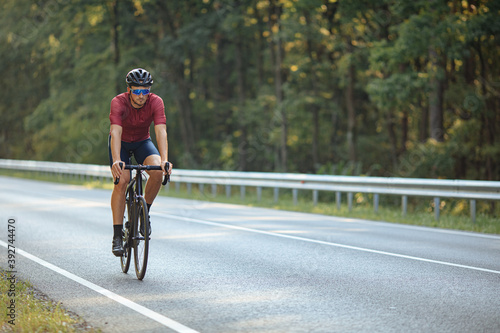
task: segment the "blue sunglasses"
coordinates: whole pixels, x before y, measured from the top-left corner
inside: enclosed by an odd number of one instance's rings
[[[131,90],[132,93],[136,95],[140,95],[142,93],[144,95],[146,95],[150,93],[150,89],[134,89],[136,90]]]

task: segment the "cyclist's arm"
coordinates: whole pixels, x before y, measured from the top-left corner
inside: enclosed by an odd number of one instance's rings
[[[158,149],[160,153],[161,159],[161,164],[164,165],[168,160],[168,143],[166,125],[164,124],[157,124],[159,125],[155,125],[154,130],[155,129],[156,138]],[[170,167],[169,171],[171,171],[172,165],[170,162]]]
[[[115,178],[120,177],[122,173],[122,170],[119,163],[121,160],[120,154],[121,146],[122,126],[114,124],[112,124],[110,130],[110,134],[111,138],[110,143],[112,157],[113,163],[112,168],[112,173]]]

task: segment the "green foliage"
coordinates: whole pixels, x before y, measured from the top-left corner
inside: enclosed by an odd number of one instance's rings
[[[410,1],[243,0],[233,1],[190,0],[54,1],[4,0],[0,8],[0,58],[3,64],[4,98],[0,106],[0,157],[106,164],[109,104],[116,94],[125,90],[124,75],[130,68],[143,67],[151,71],[155,80],[154,90],[165,102],[168,124],[170,159],[180,168],[308,172],[389,176],[460,178],[500,180],[499,129],[500,123],[498,84],[500,74],[498,41],[500,32],[499,3],[491,0],[430,2],[426,0]],[[443,142],[432,142],[431,110],[443,119],[441,127]]]

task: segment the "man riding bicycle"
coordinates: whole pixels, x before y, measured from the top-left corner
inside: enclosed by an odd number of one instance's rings
[[[119,182],[114,187],[111,198],[111,206],[113,218],[113,227],[114,231],[112,247],[112,251],[115,256],[122,256],[124,251],[122,242],[123,219],[125,208],[125,201],[126,189],[130,179],[130,172],[124,172],[123,165],[132,163],[130,159],[133,154],[138,164],[146,165],[161,165],[163,171],[148,171],[149,177],[145,189],[144,197],[149,210],[160,189],[163,175],[170,174],[172,169],[172,163],[169,163],[169,170],[165,170],[165,166],[168,161],[168,145],[166,125],[166,119],[163,101],[160,97],[150,92],[153,81],[151,74],[144,69],[138,68],[130,71],[126,76],[127,92],[118,95],[112,99],[110,109],[110,132],[108,144],[109,148],[109,160],[112,174],[115,179],[119,178]],[[153,121],[158,149],[153,145],[150,135],[149,128]]]

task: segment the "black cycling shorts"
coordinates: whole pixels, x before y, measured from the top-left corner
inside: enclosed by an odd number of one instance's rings
[[[121,149],[120,156],[121,160],[127,164],[131,164],[131,156],[133,155],[138,164],[143,164],[146,158],[151,155],[156,155],[160,156],[159,152],[155,146],[152,142],[150,138],[142,141],[132,143],[121,141]],[[108,145],[109,161],[111,167],[113,162],[110,143],[111,139],[111,136],[109,136],[108,141]]]

